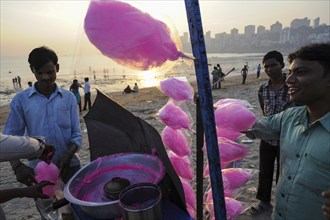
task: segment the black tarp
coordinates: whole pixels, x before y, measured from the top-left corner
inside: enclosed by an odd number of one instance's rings
[[[151,154],[153,149],[155,149],[157,154],[162,161],[166,170],[165,176],[159,184],[162,190],[163,196],[165,197],[182,209],[186,210],[184,194],[181,182],[172,165],[168,157],[160,136],[156,129],[140,118],[137,117],[101,92],[97,90],[97,96],[90,111],[84,116],[88,132],[91,161],[101,156],[127,152],[146,153]]]

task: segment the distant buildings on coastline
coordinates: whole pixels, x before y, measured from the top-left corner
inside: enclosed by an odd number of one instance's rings
[[[306,44],[313,43],[330,42],[330,25],[324,24],[320,24],[320,18],[318,17],[313,20],[313,24],[311,26],[311,20],[306,17],[302,19],[295,19],[291,21],[290,27],[283,28],[281,23],[278,21],[270,26],[268,31],[265,26],[258,25],[260,26],[250,25],[244,27],[244,34],[239,34],[239,30],[235,28],[232,29],[230,34],[224,33],[216,33],[214,39],[211,35],[211,31],[207,31],[204,36],[206,47],[208,53],[241,53],[264,52],[271,50],[278,50],[282,52],[290,52]],[[184,52],[191,52],[191,47],[189,33],[186,32],[180,37]]]

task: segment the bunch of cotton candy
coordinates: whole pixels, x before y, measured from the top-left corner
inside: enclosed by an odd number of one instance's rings
[[[166,125],[174,129],[179,129],[181,128],[188,129],[191,127],[192,123],[190,118],[180,107],[175,105],[172,101],[169,101],[163,108],[159,110],[159,116],[162,122]]]
[[[241,135],[240,132],[236,131],[229,130],[224,128],[218,127],[216,127],[217,137],[220,137],[228,139],[233,141],[235,140]]]
[[[176,154],[181,157],[189,155],[191,153],[191,149],[187,139],[183,131],[179,130],[172,129],[171,127],[166,126],[163,130],[161,134],[162,140],[165,146],[171,150]]]
[[[186,79],[173,77],[168,79],[160,81],[160,89],[165,95],[169,97],[175,101],[186,101],[190,100],[191,101],[193,100],[194,92],[193,88]]]
[[[182,157],[178,156],[175,154],[171,152],[169,154],[169,158],[177,174],[181,177],[186,179],[191,180],[193,179],[193,171],[191,166],[189,157],[186,156]]]
[[[43,161],[40,161],[35,168],[35,172],[36,174],[35,178],[37,181],[38,182],[45,181],[49,181],[54,183],[56,185],[51,185],[43,187],[42,192],[43,190],[43,193],[51,197],[55,196],[55,192],[58,187],[60,182],[59,180],[59,176],[60,172],[58,168],[55,164],[52,163],[48,164]]]
[[[240,104],[234,103],[229,103],[220,106],[216,109],[215,114],[215,118],[216,126],[225,129],[239,132],[249,130],[256,121],[256,116],[246,107]]]

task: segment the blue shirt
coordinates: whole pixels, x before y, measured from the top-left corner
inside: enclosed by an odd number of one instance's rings
[[[273,219],[285,219],[289,220],[294,219],[304,220],[319,219],[326,219],[323,214],[322,207],[324,200],[320,193],[330,188],[330,112],[311,124],[308,124],[307,108],[304,106],[299,107],[293,107],[273,116],[259,120],[246,135],[251,138],[270,139],[280,139],[281,163],[281,172],[279,181],[277,185],[275,199],[275,208],[273,214]]]
[[[3,131],[4,134],[13,135],[44,136],[47,144],[53,145],[56,149],[52,162],[56,163],[58,159],[64,156],[67,153],[70,142],[76,144],[80,148],[82,144],[82,136],[80,128],[79,117],[76,100],[73,94],[69,91],[57,87],[48,99],[47,97],[38,92],[34,86],[18,93],[13,99],[10,104],[10,112]],[[80,165],[80,162],[76,154],[72,160],[70,165],[73,166]]]

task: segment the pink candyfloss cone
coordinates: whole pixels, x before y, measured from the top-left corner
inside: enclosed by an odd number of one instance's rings
[[[194,92],[193,88],[190,84],[189,82],[182,80],[178,78],[170,78],[160,82],[160,90],[167,96],[171,98],[175,101],[182,101],[193,100]]]
[[[222,137],[233,141],[237,139],[240,135],[240,132],[236,131],[229,130],[224,128],[218,127],[216,127],[217,137]]]
[[[167,126],[163,129],[161,135],[164,145],[174,152],[176,154],[181,157],[189,155],[191,152],[191,150],[187,140],[185,136],[182,132],[183,131],[173,129]]]
[[[242,105],[235,103],[230,103],[232,104],[227,104],[220,107],[216,109],[215,114],[215,118],[216,126],[224,129],[231,130],[239,132],[243,131],[247,131],[256,122],[256,118],[254,114],[246,107]]]
[[[207,163],[204,168],[203,176],[206,178],[208,178],[210,174],[209,173],[209,168],[208,163]],[[231,162],[225,162],[221,161],[221,165],[220,163],[221,169],[224,169],[228,167],[230,163]]]
[[[241,168],[226,168],[228,169],[223,169],[222,172],[223,177],[224,177],[229,181],[230,185],[230,189],[233,190],[237,189],[247,182],[250,178],[251,178],[252,174],[249,170]]]
[[[171,153],[170,155],[169,153],[169,158],[177,174],[181,177],[186,179],[191,180],[193,179],[193,173],[190,162],[189,158],[187,156],[181,157],[178,156],[173,153]]]
[[[250,104],[249,102],[245,100],[238,99],[224,98],[226,99],[221,99],[216,102],[213,106],[215,107],[213,108],[218,108],[227,104],[231,104],[234,103],[242,105],[248,108],[252,106]]]
[[[93,0],[90,4],[85,19],[84,28],[87,36],[93,45],[97,48],[105,55],[120,64],[141,70],[146,70],[160,66],[168,60],[173,61],[178,59],[183,54],[178,51],[177,46],[172,39],[170,30],[164,22],[155,19],[148,14],[124,2],[116,1],[99,1]]]
[[[35,180],[36,178],[37,182],[45,181],[49,181],[55,183],[55,185],[51,185],[43,187],[43,193],[51,197],[53,197],[58,186],[59,182],[59,176],[60,172],[57,166],[56,165],[52,163],[48,164],[43,161],[42,161],[38,163],[35,169],[35,174],[36,172]]]
[[[187,180],[180,178],[184,191],[185,195],[185,197],[187,205],[189,204],[189,205],[195,209],[196,207],[196,197],[195,192],[190,184]]]
[[[221,161],[226,162],[231,162],[239,160],[244,158],[248,153],[248,148],[244,146],[232,141],[225,138],[218,137],[218,143]]]
[[[191,126],[191,121],[189,117],[180,107],[176,106],[173,102],[169,101],[163,108],[159,110],[159,116],[163,123],[168,126],[174,129],[178,129],[182,128],[189,129]]]

